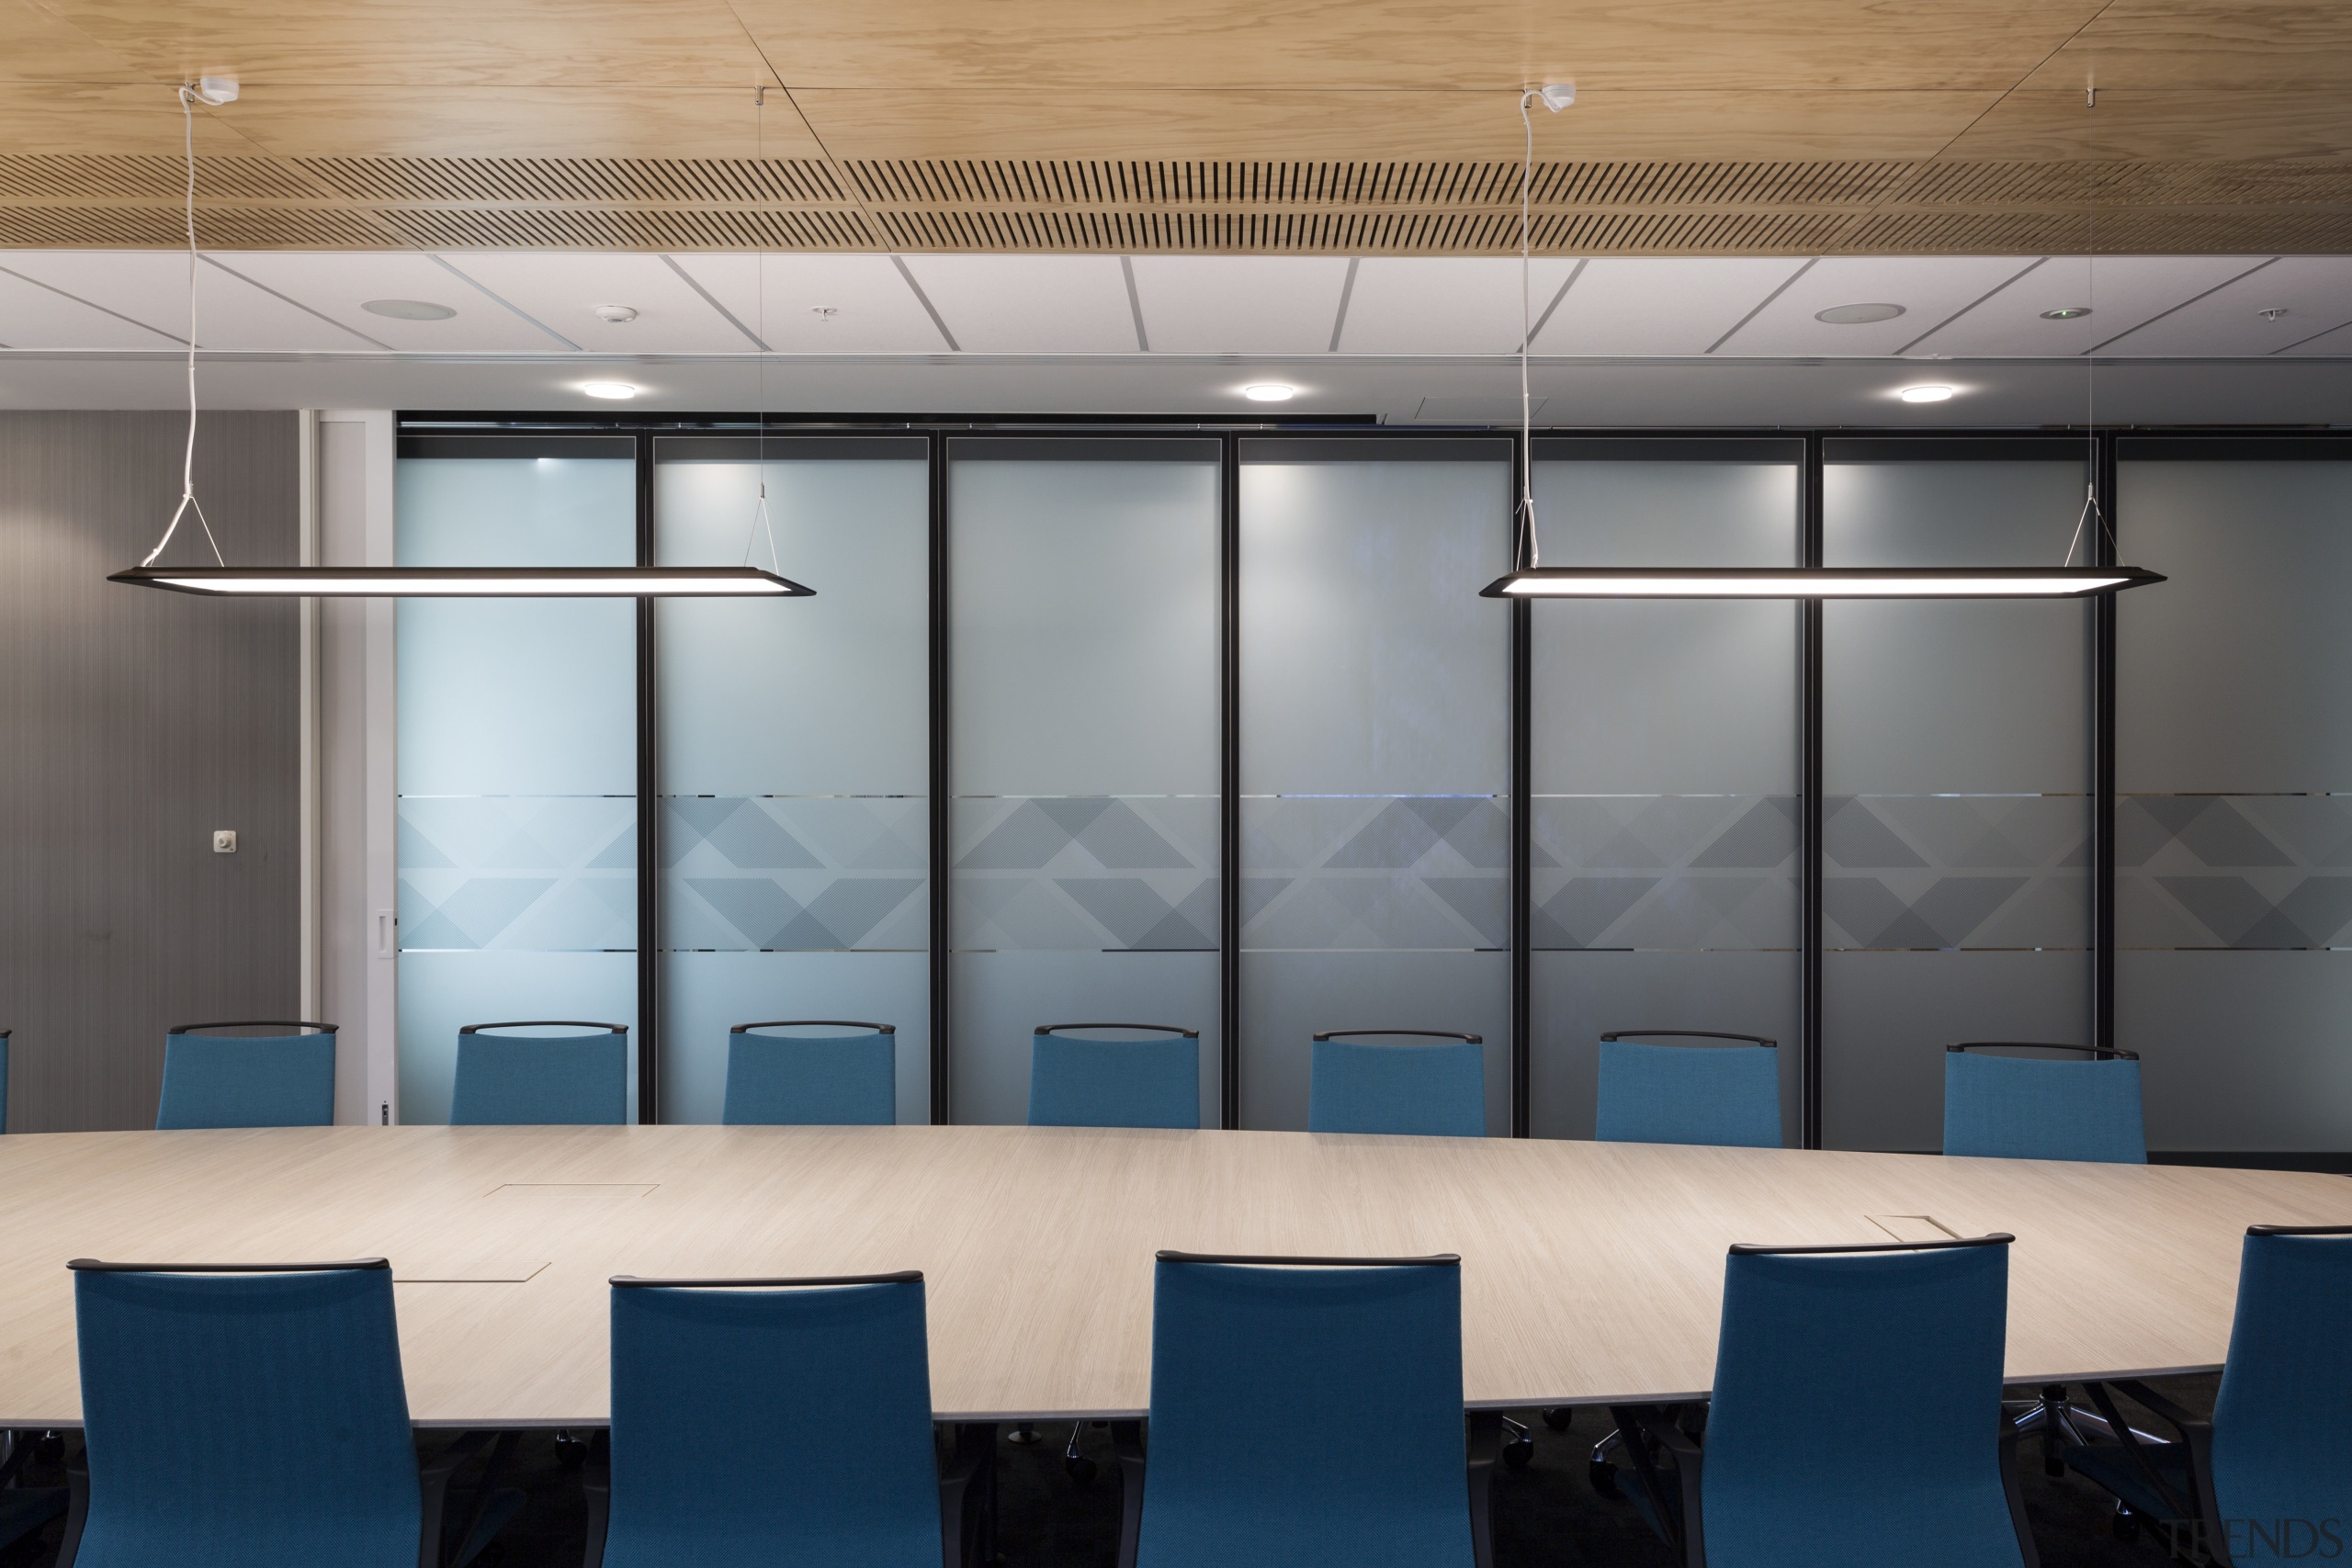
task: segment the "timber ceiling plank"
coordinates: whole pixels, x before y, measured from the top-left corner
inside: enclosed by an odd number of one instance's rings
[[[818,158],[823,152],[805,128],[774,93],[763,133],[756,124],[750,88],[713,85],[623,91],[591,87],[448,88],[275,86],[264,84],[218,113],[265,148],[284,157],[429,157],[750,159],[761,149],[768,158]]]
[[[2029,88],[2080,88],[2093,81],[2102,89],[2229,89],[2260,91],[2304,87],[2352,88],[2352,6],[2334,0],[2116,0],[2021,85]]]
[[[2083,88],[2021,90],[2009,95],[1951,145],[1950,157],[2064,162],[2092,157],[2175,161],[2335,159],[2352,157],[2352,110],[2341,87],[2298,87],[2266,90],[2100,88],[2095,107],[2086,107]]]
[[[128,59],[109,50],[28,0],[0,0],[0,81],[47,80],[125,83],[144,79]]]

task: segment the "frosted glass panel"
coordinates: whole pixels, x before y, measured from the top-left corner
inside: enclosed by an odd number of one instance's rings
[[[1242,1125],[1299,1129],[1306,1122],[1310,1036],[1317,1031],[1414,1027],[1480,1033],[1486,1041],[1489,1131],[1509,1132],[1509,608],[1477,592],[1510,563],[1510,449],[1498,443],[1243,443],[1240,481],[1241,887]]]
[[[854,1019],[896,1025],[900,1121],[929,1121],[928,926],[928,465],[924,443],[901,440],[767,441],[720,438],[681,437],[656,444],[656,556],[669,565],[771,565],[818,591],[812,599],[773,601],[669,600],[655,606],[663,884],[662,1120],[715,1122],[722,1111],[729,1029],[739,1023],[789,1018]],[[764,522],[757,506],[763,477],[768,492]]]
[[[637,1025],[636,607],[631,600],[417,600],[398,603],[399,1114],[406,1122],[447,1121],[458,1028],[469,1023],[555,1016],[620,1023]],[[396,477],[396,558],[401,565],[628,565],[636,559],[635,463],[628,456],[447,456],[466,444],[436,441],[399,460]],[[610,441],[549,446],[552,453],[612,450]],[[507,441],[473,450],[512,451]]]
[[[1798,612],[1791,603],[1552,601],[1532,605],[1532,1010],[1530,1130],[1539,1136],[1591,1136],[1600,1033],[1637,1029],[1697,1029],[1761,1035],[1781,1043],[1790,1140],[1796,1132]],[[1634,446],[1628,442],[1540,442],[1534,478],[1545,565],[1789,566],[1799,561],[1798,448],[1792,442],[1709,443],[1706,457],[1675,458],[1681,443],[1654,443],[1649,457],[1600,456]]]
[[[1967,1039],[2089,1039],[2090,607],[2085,603],[1827,602],[1824,611],[1824,1139],[1832,1147],[1927,1149],[1939,1147],[1943,1045]],[[2084,504],[2081,456],[2070,450],[2042,460],[1831,462],[1825,470],[1824,547],[1826,565],[2055,565],[2064,558]]]
[[[949,447],[955,988],[952,1080],[958,1122],[1024,1122],[1031,1033],[1041,1025],[1079,1021],[1150,1022],[1201,1031],[1203,1122],[1216,1125],[1218,1097],[1218,448],[1199,442],[968,441]]]
[[[2352,461],[2136,461],[2127,441],[2120,466],[2119,530],[2126,557],[2172,580],[2119,598],[2117,881],[2118,1043],[2142,1052],[2151,1146],[2218,1151],[2352,1150],[2352,1054],[2346,1051],[2344,1020],[2352,1014],[2352,637],[2341,607],[2352,594]]]

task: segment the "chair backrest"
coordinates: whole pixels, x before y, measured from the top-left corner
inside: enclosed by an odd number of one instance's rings
[[[1614,1032],[1600,1036],[1595,1137],[1601,1141],[1776,1147],[1783,1145],[1777,1043],[1761,1037],[1685,1031]],[[1679,1038],[1746,1042],[1738,1045],[1699,1047],[1638,1043],[1633,1034],[1647,1039]]]
[[[2023,1562],[1999,1461],[2008,1235],[1944,1243],[1775,1249],[1734,1247],[1726,1262],[1719,1347],[1705,1437],[1702,1516],[1708,1559],[1723,1563],[1902,1562],[1908,1568],[1957,1568]],[[1889,1441],[1824,1440],[1826,1433],[1853,1434],[1860,1412]]]
[[[1027,1120],[1031,1126],[1081,1126],[1198,1129],[1200,1083],[1198,1031],[1171,1026],[1094,1023],[1045,1026],[1034,1032]],[[1104,1033],[1149,1032],[1159,1038],[1105,1040]]]
[[[1160,1252],[1155,1280],[1148,1457],[1138,1555],[1140,1568],[1213,1562],[1227,1568],[1316,1568],[1324,1564],[1469,1564],[1471,1554],[1460,1344],[1460,1271],[1457,1258],[1386,1259],[1204,1258]]]
[[[820,1020],[773,1021],[736,1025],[730,1030],[722,1121],[725,1124],[888,1125],[896,1122],[897,1092],[895,1025]],[[777,1036],[754,1032],[783,1029],[824,1030],[829,1032]]]
[[[923,1288],[920,1273],[841,1279],[667,1280],[615,1279],[611,1294],[611,1492],[605,1568],[639,1568],[688,1562],[791,1562],[859,1568],[936,1568],[943,1559],[939,1480],[933,1447]]]
[[[333,1124],[336,1039],[335,1025],[296,1021],[266,1021],[185,1025],[168,1031],[156,1123],[158,1130],[277,1126],[328,1125]],[[284,1029],[284,1034],[214,1036],[205,1031]]]
[[[626,1025],[554,1021],[468,1025],[459,1031],[450,1121],[457,1125],[622,1124],[627,1121],[628,1055]],[[485,1031],[560,1029],[575,1032],[563,1034],[514,1035]]]
[[[390,1269],[380,1259],[339,1264],[261,1266],[116,1265],[79,1259],[74,1269],[82,1401],[89,1464],[89,1506],[78,1560],[85,1564],[318,1563],[342,1568],[413,1568],[419,1558],[422,1495],[402,1380]]]
[[[1943,1150],[1945,1155],[2143,1164],[2146,1161],[2139,1057],[2129,1052],[2024,1042],[1973,1042],[1947,1046]],[[2070,1053],[2079,1060],[1983,1054],[2002,1048]]]
[[[1319,1032],[1313,1038],[1308,1123],[1312,1132],[1476,1136],[1487,1134],[1483,1045],[1478,1035],[1417,1030]],[[1451,1043],[1440,1044],[1368,1044],[1364,1040],[1416,1036]]]
[[[2352,1227],[2254,1226],[2243,1244],[2234,1322],[2212,1418],[2211,1471],[2220,1516],[2275,1533],[2289,1520],[2306,1521],[2301,1540],[2264,1542],[2238,1534],[2230,1548],[2259,1562],[2290,1555],[2317,1556],[2310,1522],[2335,1519],[2345,1529],[2348,1476],[2352,1476]]]

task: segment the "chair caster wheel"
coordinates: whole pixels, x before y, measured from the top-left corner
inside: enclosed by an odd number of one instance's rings
[[[1004,1441],[1018,1446],[1026,1446],[1037,1443],[1042,1436],[1033,1426],[1023,1424],[1016,1426],[1006,1434]]]
[[[1066,1457],[1065,1469],[1071,1481],[1081,1489],[1091,1488],[1098,1473],[1098,1467],[1093,1460],[1080,1456]]]
[[[1529,1466],[1534,1455],[1534,1446],[1532,1437],[1522,1437],[1505,1443],[1501,1450],[1501,1457],[1506,1466],[1512,1471],[1523,1471]]]
[[[1574,1414],[1573,1406],[1555,1406],[1544,1409],[1541,1414],[1544,1425],[1555,1433],[1565,1433],[1570,1429]]]
[[[1622,1495],[1616,1481],[1617,1468],[1605,1461],[1595,1460],[1589,1463],[1588,1474],[1592,1489],[1600,1496],[1612,1499],[1622,1498]]]
[[[587,1460],[590,1445],[567,1433],[560,1433],[555,1439],[556,1456],[561,1467],[568,1471],[577,1470],[582,1467]]]

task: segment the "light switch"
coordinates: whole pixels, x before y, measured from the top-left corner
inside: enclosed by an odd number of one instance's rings
[[[212,834],[212,849],[215,853],[235,853],[237,847],[237,833],[232,829],[215,829]]]

